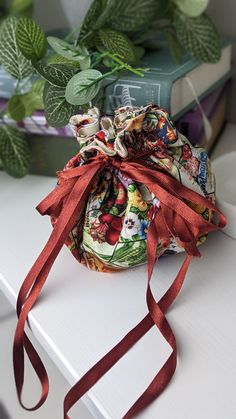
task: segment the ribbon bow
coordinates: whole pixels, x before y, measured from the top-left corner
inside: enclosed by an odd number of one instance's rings
[[[192,256],[201,256],[197,247],[197,241],[200,236],[225,226],[227,220],[208,199],[182,185],[169,174],[162,169],[147,163],[144,158],[144,154],[130,160],[117,160],[104,154],[100,154],[78,167],[59,173],[59,179],[63,177],[63,181],[38,205],[37,209],[42,215],[47,214],[58,219],[49,239],[44,248],[25,279],[19,291],[17,302],[17,309],[18,321],[14,338],[13,353],[14,373],[18,398],[21,406],[30,411],[38,409],[47,398],[49,387],[47,372],[39,356],[27,336],[24,330],[28,315],[39,295],[55,260],[70,232],[76,224],[79,217],[82,212],[96,176],[107,166],[117,169],[129,178],[146,186],[159,200],[161,204],[150,224],[147,237],[147,251],[148,279],[146,297],[148,309],[148,315],[137,325],[107,354],[84,375],[67,394],[64,401],[64,419],[69,419],[68,413],[71,407],[147,332],[155,325],[160,331],[172,348],[172,353],[146,390],[123,417],[127,419],[133,417],[158,396],[164,389],[173,375],[176,367],[177,357],[177,350],[175,337],[165,316],[166,312],[177,296],[182,286]],[[172,235],[186,251],[186,258],[171,286],[158,303],[151,292],[150,283],[156,256],[156,252],[159,240],[164,248],[168,246]],[[42,390],[39,402],[31,408],[24,406],[21,398],[24,379],[24,348],[40,381]],[[209,214],[214,214],[218,216],[217,224],[206,220],[191,208],[188,203],[201,205],[209,210]]]

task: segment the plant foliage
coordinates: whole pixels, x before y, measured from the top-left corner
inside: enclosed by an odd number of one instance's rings
[[[23,134],[16,129],[8,126],[0,126],[0,156],[2,165],[5,171],[11,175],[15,177],[22,177],[29,172],[30,165],[30,152],[28,144]]]
[[[20,50],[25,57],[30,60],[36,61],[44,57],[47,49],[47,43],[46,38],[44,33],[38,24],[30,18],[24,17],[18,21],[16,34],[17,44]]]
[[[207,15],[203,14],[197,17],[189,17],[177,11],[176,11],[174,19],[174,23],[176,31],[177,36],[180,43],[186,50],[188,52],[195,57],[205,62],[215,63],[219,60],[220,56],[220,48],[218,35],[215,27]]]
[[[17,122],[32,114],[36,109],[44,109],[48,124],[58,128],[66,125],[73,114],[92,105],[102,105],[109,76],[114,75],[118,78],[122,72],[126,71],[142,77],[148,69],[136,67],[147,49],[160,47],[163,42],[163,34],[174,60],[180,63],[183,51],[203,61],[213,63],[220,58],[219,38],[213,23],[205,12],[209,0],[94,0],[81,24],[65,37],[46,36],[43,30],[32,18],[33,0],[0,0],[0,63],[16,80],[15,92],[9,100],[8,105],[0,114],[2,120],[7,115]],[[26,139],[17,129],[10,128],[2,124],[0,128],[0,159],[5,170],[13,176],[23,176],[30,169],[30,154]]]
[[[65,126],[68,122],[70,117],[76,112],[77,108],[74,106],[68,103],[65,97],[65,90],[64,88],[52,85],[53,84],[46,83],[44,91],[45,114],[49,124],[55,127],[61,127]]]
[[[30,61],[23,55],[18,46],[16,36],[16,30],[18,21],[16,17],[10,17],[1,24],[0,31],[0,62],[11,75],[17,79],[22,79],[32,74],[33,69]]]

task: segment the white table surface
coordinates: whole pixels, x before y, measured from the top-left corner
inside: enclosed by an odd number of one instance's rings
[[[204,258],[193,260],[183,290],[168,313],[168,318],[176,335],[178,347],[178,366],[173,379],[162,395],[138,417],[150,419],[236,419],[235,389],[236,385],[236,335],[235,331],[236,317],[236,241],[218,231],[210,235],[207,242],[200,248]],[[145,293],[147,279],[145,266],[114,274],[102,274],[90,271],[78,264],[67,248],[63,248],[52,270],[40,299],[30,314],[30,322],[33,333],[68,381],[72,385],[146,314]],[[16,180],[0,172],[0,287],[11,303],[15,305],[17,293],[26,274],[44,245],[51,231],[50,218],[40,216],[34,208],[56,183],[54,178],[31,176]],[[86,405],[96,418],[120,419],[149,383],[170,354],[170,348],[157,330],[153,328],[83,399]],[[153,289],[156,297],[160,297],[171,283],[183,259],[182,255],[163,257],[156,266],[153,277]]]

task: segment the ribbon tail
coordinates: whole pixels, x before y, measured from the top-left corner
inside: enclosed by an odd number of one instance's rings
[[[190,191],[174,179],[163,172],[154,171],[137,163],[123,162],[119,168],[127,177],[147,186],[152,193],[161,201],[161,207],[149,228],[152,232],[147,241],[148,259],[148,276],[147,299],[149,314],[107,354],[84,375],[68,393],[64,401],[64,419],[69,419],[68,411],[126,352],[155,324],[172,348],[172,353],[164,365],[144,392],[125,415],[125,419],[133,417],[160,395],[171,379],[175,371],[177,359],[177,350],[175,337],[164,314],[173,302],[181,289],[192,255],[200,256],[196,244],[196,237],[199,232],[216,230],[225,223],[224,218],[209,200],[194,192]],[[176,237],[176,232],[180,237],[180,241],[188,254],[174,282],[158,303],[154,299],[150,286],[151,277],[156,257],[156,252],[159,236],[162,246],[167,246],[169,242],[169,233]],[[208,208],[219,214],[219,224],[215,225],[204,219],[187,205],[184,199],[203,204]]]
[[[147,186],[150,191],[160,200],[161,206],[149,228],[147,243],[148,265],[147,304],[149,311],[146,317],[125,336],[119,343],[88,371],[68,393],[64,401],[64,418],[69,419],[68,411],[109,369],[113,367],[130,348],[155,325],[160,331],[172,348],[172,354],[144,392],[124,416],[125,419],[133,417],[158,396],[168,384],[175,371],[177,359],[177,350],[175,337],[165,316],[166,311],[171,305],[181,289],[192,255],[200,256],[196,246],[197,235],[215,230],[225,225],[225,218],[209,200],[181,185],[169,175],[152,169],[141,164],[129,162],[123,162],[118,165],[119,170],[132,179]],[[43,214],[56,214],[57,220],[49,240],[27,276],[20,290],[17,303],[18,322],[14,339],[13,356],[15,378],[18,398],[22,406],[27,410],[35,410],[43,404],[47,397],[48,391],[48,379],[46,371],[41,360],[24,331],[25,325],[30,311],[38,298],[53,264],[67,237],[77,222],[83,208],[92,185],[92,181],[97,172],[107,163],[107,158],[103,156],[99,161],[95,159],[89,163],[89,169],[86,164],[71,170],[67,175],[68,182],[52,193],[39,205],[38,210]],[[173,283],[161,300],[157,303],[151,291],[150,283],[156,256],[156,252],[159,239],[163,248],[169,244],[169,233],[179,239],[188,254]],[[31,363],[40,381],[42,390],[39,402],[32,408],[25,407],[21,399],[21,395],[24,382],[24,348],[28,355]],[[218,225],[206,220],[189,206],[186,201],[203,205],[214,213],[218,214]]]
[[[150,315],[153,321],[172,348],[172,352],[171,354],[163,366],[155,376],[150,384],[143,393],[124,416],[123,419],[129,419],[134,417],[158,397],[166,387],[170,381],[175,371],[177,362],[177,349],[175,337],[166,319],[164,314],[171,305],[179,293],[181,289],[191,260],[191,256],[187,255],[174,281],[168,290],[157,304],[151,292],[150,286],[148,284],[147,297]]]
[[[155,324],[149,312],[141,322],[140,322],[116,345],[100,360],[73,386],[67,394],[64,400],[64,419],[69,419],[68,411],[81,399],[81,397],[85,394],[98,382],[100,378],[116,364]],[[165,364],[156,376],[148,388],[126,414],[124,418],[132,417],[141,410],[154,399],[155,399],[166,386],[174,373],[176,362],[176,351],[173,352]],[[165,312],[171,305],[181,290],[184,280],[191,258],[190,256],[187,256],[176,277],[171,286],[158,303],[159,309]],[[167,231],[165,226],[163,226],[162,234],[159,235],[164,239],[165,235]],[[149,272],[150,278],[152,273],[152,266]],[[153,256],[152,263],[155,263],[155,256]],[[168,370],[168,374],[166,377],[166,370]]]
[[[131,349],[153,326],[153,322],[148,313],[130,332],[102,358],[70,389],[66,396],[64,400],[64,419],[69,419],[68,411],[80,400],[82,396],[88,392],[99,380],[108,371]]]
[[[49,387],[47,374],[44,366],[39,356],[24,331],[28,315],[39,296],[50,271],[55,260],[70,232],[76,223],[80,214],[84,207],[84,203],[91,188],[91,182],[94,177],[101,167],[101,162],[96,164],[81,178],[75,183],[67,199],[66,204],[62,210],[60,215],[48,241],[38,258],[25,279],[18,294],[17,305],[18,322],[16,328],[13,346],[13,359],[14,373],[17,393],[20,404],[26,410],[32,411],[37,409],[43,404],[47,397]],[[32,365],[41,383],[41,396],[38,403],[34,406],[30,408],[26,407],[22,401],[22,392],[24,381],[24,348]]]
[[[157,328],[159,329],[163,336],[172,348],[172,352],[168,359],[161,369],[144,392],[125,415],[123,419],[132,418],[154,400],[165,388],[169,382],[175,371],[177,362],[177,350],[175,337],[167,320],[158,303],[153,296],[150,285],[155,261],[158,243],[163,233],[164,218],[160,208],[150,225],[147,237],[147,250],[148,272],[148,279],[146,296],[148,309],[149,309],[149,314]],[[164,237],[168,246],[169,234],[168,230],[164,230],[166,237]]]

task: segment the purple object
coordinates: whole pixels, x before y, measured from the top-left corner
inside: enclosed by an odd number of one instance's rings
[[[19,122],[13,120],[7,116],[4,116],[3,121],[4,124],[19,128],[20,130],[29,134],[35,134],[48,136],[48,135],[52,136],[69,137],[74,137],[74,134],[70,126],[68,125],[62,128],[54,128],[48,125],[43,110],[35,111],[32,116],[27,117],[23,120]],[[0,110],[6,108],[7,101],[3,99],[0,99]]]
[[[193,109],[185,113],[180,119],[176,121],[176,126],[179,131],[190,139],[193,145],[199,144],[201,140],[204,136],[204,129],[202,115],[200,110],[197,105]],[[215,90],[206,97],[201,101],[201,105],[210,122],[222,97],[225,95],[228,85],[228,81],[222,86],[221,86]]]

